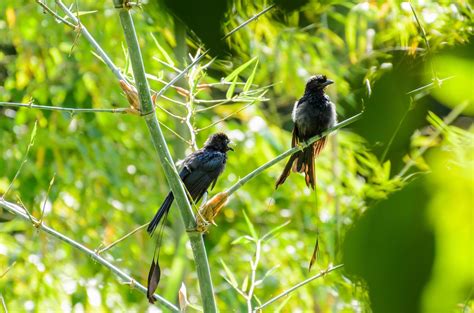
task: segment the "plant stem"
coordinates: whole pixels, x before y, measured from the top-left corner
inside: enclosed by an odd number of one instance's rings
[[[119,9],[119,16],[125,36],[129,51],[132,67],[140,102],[140,108],[151,135],[153,144],[158,154],[160,162],[163,168],[168,182],[173,193],[185,225],[186,229],[196,229],[196,223],[194,215],[181,180],[175,167],[157,119],[154,109],[146,77],[140,49],[134,27],[133,21],[128,8],[122,6],[124,1],[120,0],[113,0],[115,8]],[[202,234],[195,232],[188,232],[194,257],[201,292],[202,304],[205,312],[217,312],[211,276]],[[162,94],[167,86],[178,80],[175,78],[158,93]],[[178,76],[184,75],[184,71]],[[197,58],[196,62],[201,59]]]
[[[222,38],[223,39],[225,39],[232,35],[232,34],[236,32],[250,23],[255,20],[262,15],[266,13],[276,6],[273,4],[271,5],[260,12],[256,14],[249,19],[244,22],[233,29]]]
[[[123,74],[121,72],[119,68],[115,66],[113,62],[88,31],[87,29],[79,20],[68,8],[67,6],[63,4],[61,0],[56,0],[56,4],[67,14],[72,21],[78,25],[78,29],[81,33],[93,47],[95,51],[103,60],[112,71],[116,77],[120,80],[127,81]]]
[[[100,256],[90,249],[68,237],[45,225],[44,222],[40,223],[37,219],[34,219],[34,225],[39,229],[77,249],[86,254],[102,265],[106,267],[133,287],[137,289],[144,294],[146,294],[146,288],[137,282],[130,276]],[[0,206],[27,221],[30,221],[30,219],[21,207],[13,203],[7,201],[0,197]],[[180,312],[180,310],[174,305],[163,298],[155,294],[155,299],[157,300],[173,312]]]
[[[256,274],[257,268],[260,261],[261,249],[261,240],[257,240],[256,245],[255,259],[251,262],[251,271],[250,286],[249,290],[247,294],[247,305],[248,313],[252,313],[253,312],[252,305],[252,301],[254,293],[255,288]]]
[[[275,158],[269,161],[256,169],[241,179],[227,190],[226,192],[229,196],[242,187],[246,183],[270,167],[279,162],[298,151],[302,150],[316,141],[341,128],[353,123],[361,118],[364,112],[361,112],[335,125],[334,127],[330,128],[319,135],[313,137],[307,141],[298,146],[292,148],[279,155]]]
[[[50,8],[44,3],[43,4],[42,0],[36,0],[36,3],[42,7],[45,11],[46,12],[50,14],[55,18],[61,22],[74,30],[76,29],[76,25],[73,24],[68,21],[60,16]]]
[[[281,298],[289,294],[295,290],[301,287],[318,278],[322,277],[328,273],[335,270],[340,268],[343,267],[343,263],[338,265],[334,266],[327,269],[323,271],[318,274],[311,277],[301,282],[286,290],[280,294],[273,298],[269,300],[260,306],[256,308],[255,307],[254,313],[255,311],[260,310]]]
[[[123,241],[129,237],[142,229],[143,229],[149,225],[149,223],[147,223],[138,227],[133,230],[105,247],[96,249],[96,253],[99,254],[100,254],[110,249],[119,243]]]
[[[72,114],[79,113],[96,113],[100,112],[111,113],[116,113],[125,114],[130,112],[130,109],[126,108],[103,109],[85,108],[58,107],[52,106],[37,105],[30,103],[26,103],[4,102],[0,102],[0,107],[24,107],[44,110],[57,111],[61,111],[68,112]]]

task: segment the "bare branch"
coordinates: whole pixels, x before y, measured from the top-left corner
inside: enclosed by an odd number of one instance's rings
[[[35,109],[54,111],[59,111],[68,112],[72,114],[81,113],[97,113],[101,112],[106,113],[118,113],[122,114],[131,113],[131,109],[127,108],[101,109],[89,108],[82,108],[62,107],[48,106],[40,105],[36,105],[32,103],[26,103],[4,102],[0,102],[0,107],[23,107]]]
[[[249,19],[244,22],[232,30],[228,33],[222,38],[223,40],[229,37],[236,32],[250,23],[255,20],[262,15],[266,13],[275,7],[275,4],[273,4],[271,5],[260,12],[256,14]]]
[[[281,298],[288,295],[289,294],[299,288],[309,283],[314,280],[324,276],[328,273],[340,268],[343,267],[343,264],[338,264],[340,265],[333,266],[323,271],[318,274],[311,277],[297,284],[278,295],[269,300],[260,306],[254,309],[254,313],[258,310],[260,310]]]

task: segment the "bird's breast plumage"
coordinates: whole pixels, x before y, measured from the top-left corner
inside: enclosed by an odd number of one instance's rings
[[[298,129],[299,133],[303,138],[300,139],[305,140],[311,137],[316,135],[333,126],[336,122],[336,114],[334,105],[325,94],[318,96],[310,95],[306,95],[299,100],[295,105],[292,116],[295,124]]]

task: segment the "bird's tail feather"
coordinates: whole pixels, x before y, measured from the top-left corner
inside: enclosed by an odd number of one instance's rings
[[[315,166],[314,168],[315,159],[320,153],[324,147],[326,142],[326,136],[316,142],[311,146],[303,150],[300,157],[294,165],[293,171],[298,172],[305,173],[305,179],[306,185],[314,190],[316,183]]]
[[[290,171],[305,173],[305,179],[306,185],[314,190],[315,189],[316,181],[314,165],[314,160],[320,153],[324,147],[326,142],[326,137],[324,137],[314,143],[309,147],[305,148],[303,151],[295,153],[291,156],[278,180],[277,180],[275,188],[279,188],[279,185],[283,184],[290,173]]]
[[[315,176],[314,165],[315,151],[313,147],[309,147],[303,151],[303,155],[301,159],[303,164],[302,169],[300,166],[299,171],[305,173],[305,181],[307,186],[312,188],[314,191],[315,185]]]
[[[153,233],[163,217],[169,210],[174,199],[174,196],[171,191],[167,196],[159,209],[148,226],[147,231],[150,235],[153,235]]]
[[[284,183],[286,179],[289,175],[294,162],[296,161],[294,160],[298,160],[298,158],[301,153],[302,152],[295,152],[290,158],[285,166],[285,167],[282,173],[278,179],[275,186],[275,188],[276,190],[279,186],[280,185]]]

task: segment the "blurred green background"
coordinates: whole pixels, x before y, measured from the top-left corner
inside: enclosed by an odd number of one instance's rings
[[[211,195],[224,190],[257,167],[290,147],[292,105],[302,94],[307,77],[321,72],[336,82],[326,90],[337,108],[339,122],[365,109],[364,118],[331,136],[326,148],[316,162],[317,192],[307,189],[301,176],[293,173],[282,187],[274,192],[274,183],[284,163],[271,167],[235,193],[205,237],[218,308],[223,312],[247,312],[247,302],[241,294],[249,291],[249,282],[256,246],[249,236],[257,238],[285,223],[290,222],[262,241],[253,308],[331,265],[344,263],[344,267],[308,284],[263,310],[269,312],[473,312],[474,252],[473,236],[474,156],[473,142],[474,59],[472,5],[467,1],[295,1],[275,1],[276,6],[223,41],[222,36],[273,3],[265,1],[146,1],[132,11],[151,88],[158,91],[197,55],[199,47],[210,47],[212,52],[158,101],[157,114],[174,160],[179,161],[215,131],[225,131],[235,144],[235,153],[229,154],[228,165]],[[93,249],[103,247],[150,220],[169,189],[143,120],[130,114],[74,114],[0,105],[0,195],[6,192],[23,160],[36,121],[37,133],[25,165],[4,199],[18,203],[19,198],[36,218],[45,203],[45,224]],[[129,106],[118,82],[84,38],[49,15],[36,2],[0,1],[0,101],[77,108],[124,108]],[[161,308],[149,305],[145,297],[116,278],[114,274],[75,249],[40,232],[30,224],[0,209],[0,294],[9,312],[157,312]],[[201,302],[191,251],[177,208],[173,206],[165,232],[161,254],[162,278],[157,293],[176,303],[181,284],[186,285],[190,312],[196,312]],[[80,15],[80,20],[124,74],[131,78],[131,68],[117,12],[110,1],[68,1]],[[101,255],[144,284],[146,279],[155,243],[141,230]],[[312,273],[307,268],[318,233],[320,251]],[[55,13],[65,15],[53,1],[44,1]],[[56,173],[55,181],[48,195],[49,182]]]

